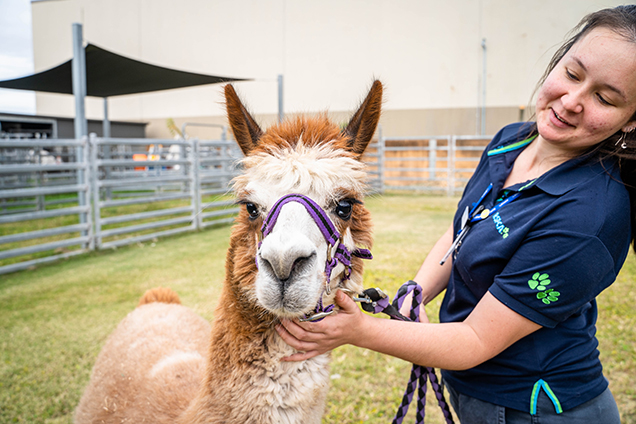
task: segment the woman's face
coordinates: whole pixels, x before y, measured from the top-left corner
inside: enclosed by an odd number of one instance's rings
[[[627,131],[636,127],[636,121],[631,121],[636,109],[636,44],[605,28],[598,28],[593,30],[577,42],[560,61],[549,75],[539,91],[536,106],[538,133],[544,140],[567,153],[576,154],[604,140],[620,130]]]

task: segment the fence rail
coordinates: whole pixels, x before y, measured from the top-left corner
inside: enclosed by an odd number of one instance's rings
[[[92,187],[96,249],[105,249],[155,239],[159,237],[204,228],[208,226],[231,221],[238,211],[233,202],[223,198],[236,171],[234,167],[241,154],[235,142],[228,140],[209,141],[197,140],[178,141],[170,140],[126,139],[108,139],[91,136],[91,153]],[[135,153],[135,147],[145,147],[153,143],[146,153]]]
[[[116,248],[124,245],[154,240],[160,237],[232,222],[238,210],[233,200],[227,195],[229,182],[238,173],[237,162],[242,155],[234,140],[169,140],[102,138],[92,135],[81,140],[0,140],[0,275],[98,249]],[[389,190],[416,190],[454,195],[460,192],[476,165],[489,137],[438,136],[434,137],[383,137],[380,129],[377,141],[369,145],[363,159],[367,164],[371,190],[377,192]]]
[[[488,136],[435,136],[413,137],[384,137],[380,135],[378,143],[382,151],[380,168],[382,169],[382,190],[405,190],[444,193],[450,196],[461,193],[466,183],[475,169],[484,149],[492,137]]]
[[[22,256],[30,259],[15,262],[11,261],[0,267],[0,274],[28,268],[40,263],[53,261],[86,252],[92,248],[92,233],[91,208],[86,202],[86,196],[90,189],[89,185],[85,183],[88,172],[88,140],[17,140],[0,140],[0,224],[2,224],[0,236],[0,245],[9,247],[0,251],[0,260],[4,261]],[[56,149],[65,155],[67,162],[62,163],[48,153],[44,148]],[[15,223],[30,221],[29,230],[15,233],[11,230]],[[46,221],[55,221],[56,225],[49,228],[42,228]]]

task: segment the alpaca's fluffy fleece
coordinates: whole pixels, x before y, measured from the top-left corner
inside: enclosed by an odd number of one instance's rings
[[[178,422],[180,424],[224,423],[229,424],[320,424],[329,385],[329,355],[322,355],[303,362],[280,362],[281,357],[294,353],[293,349],[286,345],[274,331],[270,330],[264,334],[257,336],[258,345],[247,346],[244,352],[233,351],[232,346],[225,346],[225,340],[216,337],[213,330],[213,338],[220,343],[210,350],[216,356],[210,358],[209,372],[206,376],[202,390]],[[221,368],[216,365],[224,362],[221,351],[227,350],[234,359],[229,360],[234,366]]]
[[[234,189],[242,207],[232,231],[225,267],[225,278],[212,328],[201,318],[181,305],[149,302],[179,302],[176,294],[159,290],[145,294],[139,307],[124,320],[108,340],[96,363],[90,383],[77,411],[76,423],[283,424],[320,424],[329,385],[329,354],[321,355],[302,362],[287,362],[280,359],[296,352],[277,335],[275,328],[283,316],[301,316],[305,308],[276,310],[259,301],[256,286],[260,273],[256,266],[262,221],[276,200],[291,191],[313,198],[334,220],[345,246],[352,250],[356,247],[372,248],[370,214],[361,202],[366,186],[365,166],[358,161],[372,137],[379,119],[383,85],[376,81],[364,102],[343,131],[324,116],[312,119],[299,118],[274,126],[264,133],[244,107],[230,84],[225,89],[229,120],[236,140],[247,157],[243,162],[244,174],[235,180]],[[327,280],[325,270],[327,245],[315,222],[301,221],[301,230],[313,226],[321,256],[315,254],[313,290],[306,287],[305,302],[310,310],[317,304]],[[344,266],[336,267],[331,276],[332,283],[354,291],[361,289],[363,267],[361,258],[352,257],[351,279],[344,278]],[[287,227],[284,221],[298,223],[293,212],[308,213],[302,208],[287,204],[279,216],[282,233]],[[352,202],[350,216],[337,218],[338,201]],[[260,211],[260,216],[252,216],[247,209],[248,204]],[[332,302],[333,292],[322,300]],[[304,284],[301,277],[294,284]]]
[[[169,288],[158,287],[146,291],[139,301],[138,306],[155,302],[160,302],[168,304],[181,304],[178,294]]]
[[[177,304],[149,303],[136,308],[122,321],[107,341],[94,366],[90,383],[84,394],[76,411],[75,422],[80,423],[144,423],[174,422],[196,395],[205,370],[205,359],[208,348],[211,329],[209,323],[186,307]]]

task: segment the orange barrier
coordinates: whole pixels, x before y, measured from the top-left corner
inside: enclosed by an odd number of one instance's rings
[[[146,161],[147,159],[147,155],[145,154],[133,154],[132,158],[134,162],[135,161]],[[138,166],[140,167],[135,167],[134,170],[139,171],[144,171],[148,168],[144,166]]]

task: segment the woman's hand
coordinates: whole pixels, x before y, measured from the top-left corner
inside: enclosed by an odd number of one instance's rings
[[[318,322],[300,322],[296,320],[282,320],[280,325],[276,327],[277,332],[285,342],[299,352],[281,360],[286,361],[302,361],[327,352],[342,345],[353,343],[357,330],[364,320],[365,316],[354,301],[339,289],[335,297],[335,302],[340,308],[337,314],[329,316]]]

